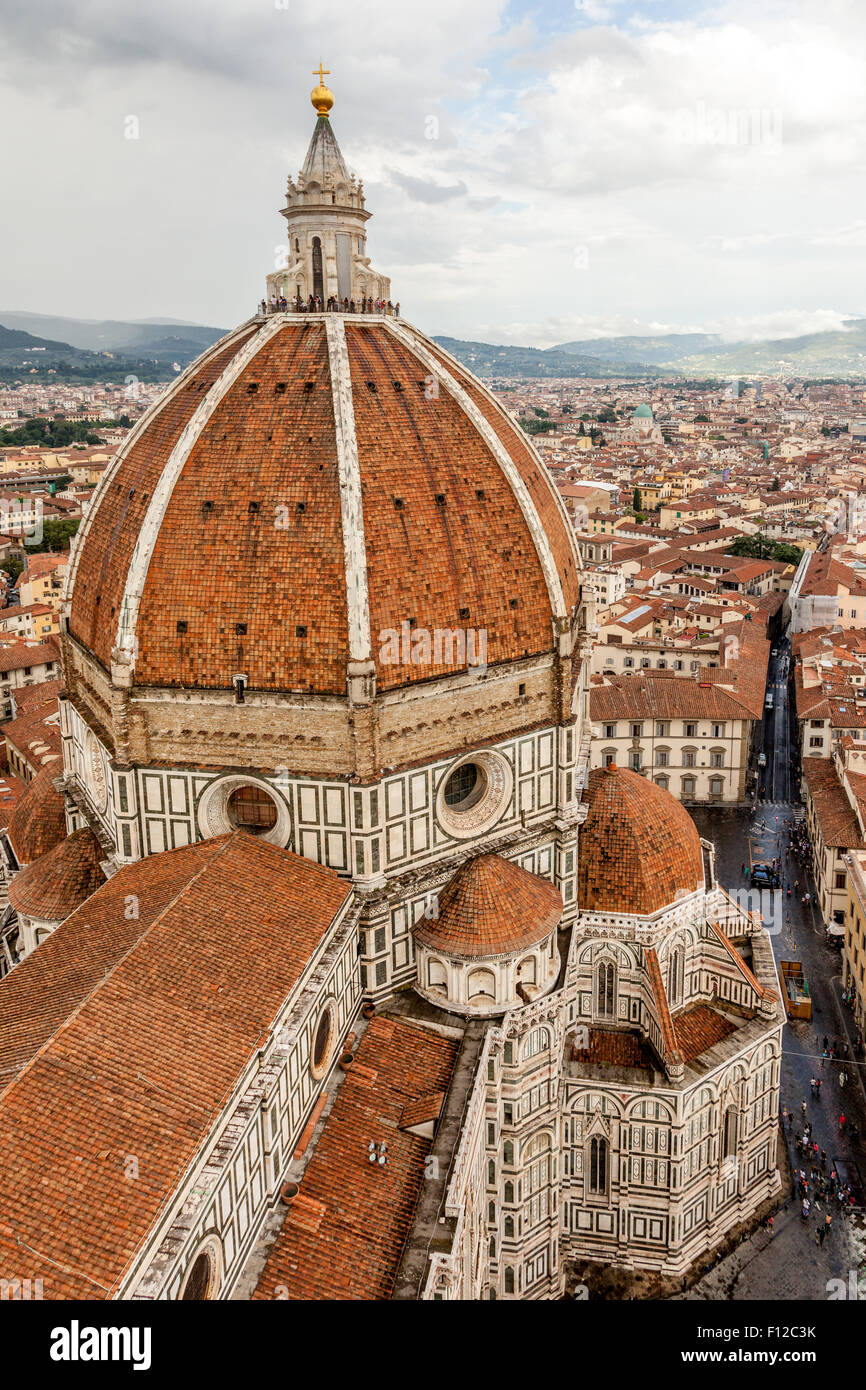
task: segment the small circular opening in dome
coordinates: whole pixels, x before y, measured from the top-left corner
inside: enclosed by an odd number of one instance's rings
[[[234,828],[256,835],[264,834],[273,829],[277,822],[277,809],[272,797],[262,788],[250,785],[237,788],[231,794],[228,800],[227,809],[230,822]]]
[[[444,793],[445,804],[451,809],[459,812],[464,811],[477,804],[484,792],[486,784],[485,776],[481,768],[473,763],[465,763],[453,771],[447,781]]]

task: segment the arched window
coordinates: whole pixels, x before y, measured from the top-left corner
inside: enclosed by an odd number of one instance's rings
[[[469,1003],[489,1003],[495,1001],[496,993],[496,979],[492,971],[484,969],[477,969],[470,973],[467,982],[468,995]]]
[[[514,1146],[512,1140],[508,1140],[504,1142],[503,1151],[503,1162],[508,1166],[514,1166]]]
[[[312,247],[313,295],[324,299],[323,264],[321,241],[317,235],[313,238]]]
[[[670,1004],[675,1006],[681,1002],[684,982],[684,952],[682,948],[677,946],[670,955],[668,974],[668,995]]]
[[[657,785],[664,790],[669,790],[669,777],[665,775],[659,775],[654,779],[656,784]]]
[[[488,1160],[488,1185],[494,1185],[496,1181],[496,1168],[494,1160]]]
[[[603,766],[607,767],[616,763],[617,759],[616,750],[612,748],[604,749],[602,756]]]
[[[524,1060],[533,1057],[548,1049],[549,1043],[549,1036],[547,1028],[537,1028],[530,1033],[524,1046],[523,1054]]]
[[[597,987],[596,991],[597,1009],[597,1014],[602,1017],[615,1017],[615,998],[616,988],[615,967],[612,961],[602,961],[597,968]]]
[[[494,1201],[490,1201],[488,1204],[488,1221],[492,1223],[496,1222],[496,1205]]]
[[[505,1203],[513,1203],[514,1199],[514,1185],[512,1181],[506,1181],[504,1185],[504,1196],[503,1198]]]
[[[517,981],[526,984],[536,984],[536,960],[534,956],[528,956],[518,964],[516,975]]]
[[[589,1192],[598,1195],[606,1194],[607,1190],[608,1155],[608,1146],[607,1141],[604,1137],[594,1136],[590,1141],[589,1168]]]
[[[682,796],[685,798],[691,798],[695,796],[696,781],[694,777],[687,776],[682,778]]]
[[[522,1153],[522,1161],[524,1165],[524,1181],[523,1190],[524,1196],[528,1197],[545,1189],[551,1180],[551,1138],[546,1132],[535,1136],[526,1146]]]
[[[428,986],[430,989],[443,994],[447,993],[447,972],[444,963],[438,960],[431,959],[428,963]]]
[[[712,777],[709,781],[709,793],[712,798],[722,798],[724,791],[724,782],[722,778],[718,777]]]
[[[710,766],[713,768],[724,768],[725,764],[725,750],[720,748],[711,749],[710,760]]]
[[[185,1282],[180,1297],[181,1301],[206,1301],[212,1296],[215,1272],[215,1263],[209,1250],[204,1250],[196,1258]]]
[[[697,763],[697,750],[694,748],[684,748],[682,754],[682,763],[683,767],[690,768],[696,767]]]
[[[513,1294],[515,1290],[514,1277],[514,1269],[509,1266],[504,1269],[504,1290],[506,1294]]]
[[[731,1103],[724,1111],[722,1138],[722,1156],[726,1159],[732,1157],[736,1154],[738,1133],[738,1116],[736,1107]]]
[[[514,1219],[510,1216],[505,1216],[503,1228],[504,1238],[511,1239],[514,1237]]]
[[[657,767],[664,768],[668,767],[670,763],[670,749],[666,747],[659,747],[656,749],[655,762]]]

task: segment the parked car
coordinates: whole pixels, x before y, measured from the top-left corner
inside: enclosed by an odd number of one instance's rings
[[[751,866],[750,877],[751,886],[757,888],[767,888],[773,890],[780,888],[780,875],[770,864],[756,863]]]
[[[767,764],[767,758],[766,753],[762,751],[758,757],[758,764],[759,768],[764,768]]]

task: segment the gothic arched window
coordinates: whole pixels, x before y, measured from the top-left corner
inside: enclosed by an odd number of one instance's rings
[[[607,1194],[608,1147],[607,1139],[595,1135],[590,1141],[589,1170],[589,1191],[594,1194]]]
[[[722,1155],[724,1159],[732,1157],[736,1154],[738,1133],[738,1116],[736,1107],[732,1103],[726,1107],[723,1120],[722,1141]]]
[[[670,1004],[675,1006],[681,1002],[683,989],[684,961],[684,953],[682,948],[678,946],[672,951],[669,962],[668,983],[668,994]]]
[[[615,967],[612,961],[602,961],[597,968],[597,988],[596,992],[597,1004],[597,1015],[604,1017],[614,1017],[615,1011],[616,977]]]

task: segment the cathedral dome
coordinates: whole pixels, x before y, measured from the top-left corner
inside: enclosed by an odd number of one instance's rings
[[[440,347],[397,318],[370,314],[278,313],[251,320],[213,346],[179,377],[130,434],[108,471],[85,518],[70,566],[67,632],[78,650],[94,657],[119,686],[231,689],[240,673],[248,690],[346,695],[348,671],[374,675],[379,690],[558,650],[559,637],[570,630],[579,597],[579,562],[563,505],[531,445],[486,388]]]
[[[641,403],[635,410],[633,414],[633,419],[639,420],[644,419],[653,419],[653,415],[651,407],[645,403]]]
[[[618,768],[614,765],[590,772],[587,796],[589,811],[580,833],[578,880],[578,900],[581,910],[650,915],[674,903],[680,897],[704,886],[704,862],[699,834],[688,812],[671,794],[635,772]]]

